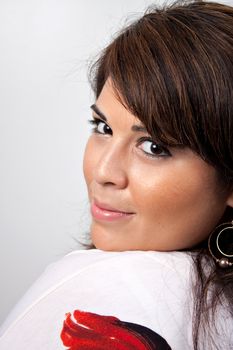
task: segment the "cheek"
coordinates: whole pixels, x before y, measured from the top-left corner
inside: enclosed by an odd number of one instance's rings
[[[177,207],[178,202],[184,201],[181,192],[186,192],[179,182],[179,181],[172,179],[164,174],[158,172],[155,174],[147,172],[151,176],[134,176],[134,187],[132,183],[132,196],[137,207],[139,211],[145,215],[145,218],[151,217],[157,219],[164,212],[168,213],[173,208]],[[136,179],[143,179],[143,181],[138,182]]]
[[[201,166],[181,166],[181,164],[173,162],[172,167],[168,162],[168,165],[162,167],[157,166],[153,169],[149,171],[145,169],[142,174],[142,167],[135,169],[134,173],[136,176],[132,177],[132,185],[131,192],[138,209],[140,212],[144,213],[144,217],[161,221],[163,217],[170,219],[174,216],[176,220],[180,217],[184,218],[185,215],[192,214],[208,207],[211,200],[213,207],[217,201],[215,194],[214,176],[209,170]],[[136,179],[143,179],[143,181],[139,181]]]

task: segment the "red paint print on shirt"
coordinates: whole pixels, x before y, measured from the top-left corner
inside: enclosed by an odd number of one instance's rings
[[[134,323],[124,322],[113,316],[102,316],[97,314],[75,310],[73,314],[73,320],[70,312],[66,316],[61,334],[61,338],[63,342],[64,346],[68,347],[69,350],[78,350],[89,349],[98,350],[102,349],[123,350],[171,350],[170,346],[167,343],[161,336],[148,328]]]

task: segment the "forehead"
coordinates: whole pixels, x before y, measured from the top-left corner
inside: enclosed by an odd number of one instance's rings
[[[105,84],[93,108],[94,112],[100,116],[103,119],[107,121],[114,121],[126,125],[130,124],[131,125],[137,125],[142,127],[142,123],[132,112],[127,109],[123,102],[123,98],[117,93],[113,86],[111,79],[108,79]]]

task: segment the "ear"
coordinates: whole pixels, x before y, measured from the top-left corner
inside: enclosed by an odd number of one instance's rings
[[[231,207],[233,208],[233,192],[231,192],[227,200],[227,203],[226,204]]]

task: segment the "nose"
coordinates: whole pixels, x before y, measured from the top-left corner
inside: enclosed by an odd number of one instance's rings
[[[94,170],[94,177],[97,183],[103,186],[109,186],[118,189],[123,189],[127,186],[128,182],[127,171],[127,156],[124,150],[120,145],[116,144],[113,145],[109,144],[104,148],[99,156],[97,163],[96,161],[96,166]]]

